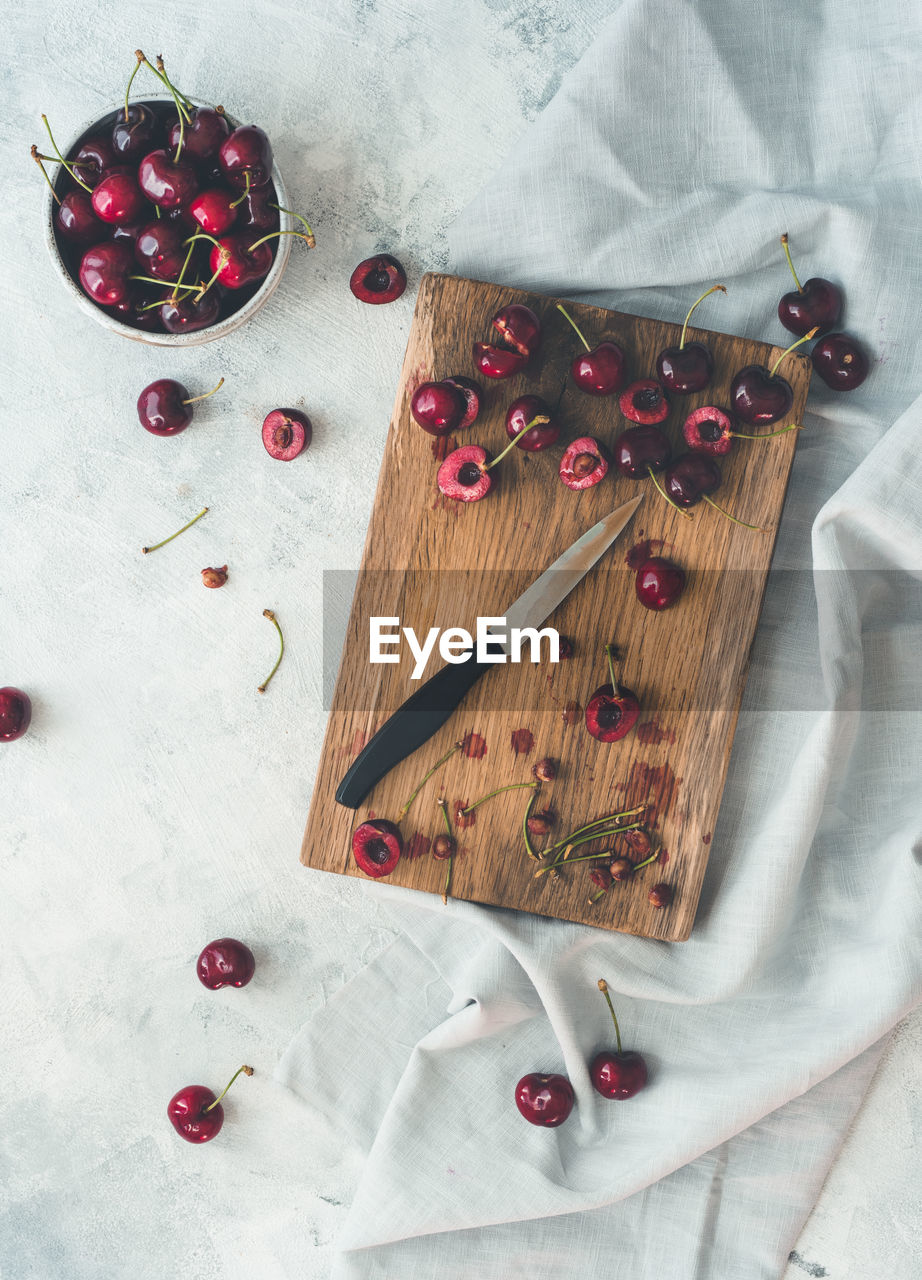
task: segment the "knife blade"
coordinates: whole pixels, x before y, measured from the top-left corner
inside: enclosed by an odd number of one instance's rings
[[[476,682],[494,664],[479,662],[472,653],[465,662],[445,665],[408,698],[377,731],[357,757],[338,785],[335,800],[347,808],[356,809],[375,784],[390,770],[425,743],[447,720]],[[602,556],[629,523],[642,500],[639,496],[619,507],[584,533],[565,551],[510,605],[505,614],[505,645],[497,641],[497,648],[508,647],[512,628],[540,627]]]

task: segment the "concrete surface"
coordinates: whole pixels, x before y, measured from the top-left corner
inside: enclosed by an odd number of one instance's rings
[[[296,859],[322,731],[320,571],[357,565],[419,274],[445,265],[443,230],[545,103],[612,7],[612,0],[319,0],[127,7],[98,0],[4,4],[2,236],[5,249],[3,464],[0,474],[0,682],[26,687],[36,704],[32,730],[20,743],[0,748],[0,900],[4,997],[0,1014],[0,1275],[5,1280],[115,1280],[116,1276],[238,1280],[325,1276],[357,1170],[324,1131],[303,1151],[285,1135],[292,1118],[268,1077],[297,1025],[385,944],[390,935],[361,885],[302,871]],[[219,344],[174,355],[124,342],[78,314],[53,276],[41,242],[42,184],[27,155],[45,110],[58,131],[118,101],[138,47],[163,55],[181,86],[267,128],[297,205],[311,217],[319,245],[314,255],[297,246],[280,292],[254,321]],[[903,1023],[785,1276],[904,1280],[920,1274],[918,1121],[922,1016]],[[201,1150],[179,1142],[163,1115],[170,1093],[192,1080],[220,1087],[243,1060],[258,1073],[238,1083],[221,1140]],[[176,376],[199,393],[223,375],[227,384],[179,438],[157,439],[140,430],[133,407],[139,389],[156,376]],[[248,939],[258,956],[257,979],[244,991],[205,992],[193,974],[200,945],[223,933]],[[396,252],[411,273],[411,290],[390,308],[363,308],[345,289],[351,267],[375,248]],[[289,467],[267,459],[258,428],[269,407],[304,403],[316,425],[313,448]],[[289,644],[282,668],[264,698],[255,691],[275,657],[275,635],[261,612],[275,608]],[[210,515],[166,549],[142,558],[139,547],[171,532],[206,504]],[[231,580],[220,592],[203,590],[199,569],[228,562]]]

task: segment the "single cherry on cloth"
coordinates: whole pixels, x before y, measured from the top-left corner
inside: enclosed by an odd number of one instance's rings
[[[192,398],[183,385],[172,379],[159,379],[145,387],[138,398],[137,407],[140,423],[151,433],[160,436],[174,435],[186,429],[192,420],[194,412],[192,407],[195,403],[212,395],[224,384],[224,378],[209,392]]]
[[[381,878],[390,874],[396,866],[403,851],[403,841],[398,827],[393,823],[384,819],[373,819],[360,824],[352,834],[352,852],[358,867],[371,878]]]
[[[686,576],[682,568],[666,558],[654,556],[645,561],[638,569],[635,576],[635,592],[640,603],[652,611],[661,611],[675,604],[683,592],[686,584]]]
[[[496,380],[506,379],[522,371],[533,353],[539,348],[541,340],[541,325],[538,316],[528,307],[522,304],[511,304],[496,312],[491,323],[507,346],[478,342],[473,344],[473,355],[475,366],[483,376]]]
[[[626,355],[622,347],[612,340],[604,340],[595,347],[591,347],[580,329],[563,306],[558,303],[557,308],[573,328],[585,349],[572,360],[571,367],[571,376],[575,384],[588,394],[599,396],[606,396],[622,390],[626,379]]]
[[[651,470],[660,472],[667,464],[671,455],[671,446],[667,437],[661,429],[654,425],[638,425],[624,431],[616,438],[614,448],[614,458],[617,468],[623,475],[633,478],[646,477]]]
[[[519,1080],[515,1088],[515,1102],[520,1113],[531,1124],[542,1127],[558,1127],[568,1118],[574,1106],[575,1098],[572,1086],[565,1076],[554,1073],[530,1073]]]
[[[219,163],[228,181],[239,190],[263,186],[270,182],[273,156],[270,140],[263,130],[255,125],[237,127],[222,143],[218,153]]]
[[[838,332],[823,336],[813,349],[811,357],[814,369],[828,386],[837,391],[850,391],[862,384],[869,371],[868,357],[856,340],[846,333]]]
[[[357,299],[371,305],[379,305],[393,302],[403,294],[406,288],[407,280],[405,270],[397,259],[387,254],[378,254],[359,263],[352,273],[349,282],[350,290]]]
[[[778,304],[778,317],[783,326],[797,336],[806,336],[811,329],[817,334],[827,333],[837,322],[841,313],[842,296],[838,287],[827,279],[818,277],[811,278],[802,285],[794,268],[790,253],[788,236],[787,232],[780,238],[791,273],[798,289],[784,294]]]
[[[216,188],[209,188],[198,193],[188,204],[189,215],[203,231],[215,236],[220,236],[229,231],[236,221],[237,213],[233,192]]]
[[[138,166],[138,185],[146,198],[162,209],[168,210],[187,205],[198,190],[198,179],[193,164],[183,159],[175,160],[173,152],[160,149],[147,153]]]
[[[582,437],[573,441],[566,449],[559,465],[558,475],[564,485],[574,491],[582,491],[597,485],[607,474],[609,466],[609,455],[599,441],[591,437]]]
[[[590,1066],[590,1076],[593,1086],[603,1097],[614,1100],[626,1100],[636,1095],[647,1084],[648,1074],[646,1062],[639,1052],[623,1050],[619,1026],[605,979],[599,979],[598,986],[607,1001],[616,1032],[617,1051],[605,1050],[595,1055]]]
[[[221,146],[230,134],[230,126],[221,107],[215,108],[205,106],[192,108],[191,114],[191,122],[185,123],[182,132],[178,118],[172,123],[168,136],[168,145],[175,154],[182,135],[182,153],[186,158],[200,162],[216,156]]]
[[[621,740],[632,730],[640,714],[640,705],[635,693],[620,684],[615,674],[612,644],[608,644],[605,648],[611,682],[596,689],[587,703],[585,713],[585,721],[588,732],[599,741],[610,743]]]
[[[262,440],[267,452],[275,459],[285,461],[292,460],[308,447],[312,438],[312,424],[308,416],[299,410],[290,408],[279,408],[271,411],[264,420],[262,428]]]
[[[144,196],[138,183],[130,173],[115,172],[105,174],[93,191],[91,201],[94,213],[102,222],[112,225],[128,225],[139,221],[143,216],[147,207]]]
[[[29,728],[32,714],[32,705],[29,696],[21,690],[12,686],[0,687],[0,742],[12,742],[23,736]]]
[[[221,1094],[216,1096],[209,1087],[198,1085],[189,1085],[178,1091],[169,1101],[166,1114],[177,1133],[187,1142],[199,1144],[212,1140],[221,1130],[225,1118],[221,1101],[240,1074],[251,1076],[255,1073],[252,1067],[244,1065],[237,1071]]]
[[[738,418],[751,425],[769,425],[777,421],[790,411],[793,404],[793,390],[790,384],[776,372],[783,360],[794,350],[815,335],[816,330],[812,329],[783,352],[770,370],[765,366],[753,364],[745,367],[734,376],[731,385],[731,400],[733,410]]]
[[[791,424],[776,431],[757,434],[741,433],[733,430],[733,421],[727,413],[715,406],[703,406],[688,415],[683,425],[683,435],[689,450],[716,457],[723,456],[730,452],[734,439],[765,440],[800,428],[800,424]]]
[[[689,321],[695,309],[708,296],[718,291],[726,293],[725,285],[717,284],[705,291],[693,304],[685,318],[678,347],[668,347],[661,351],[657,359],[657,370],[659,381],[666,390],[674,394],[687,395],[703,390],[709,383],[713,374],[713,357],[708,347],[699,342],[685,343]]]
[[[93,246],[84,253],[79,270],[79,277],[81,285],[90,298],[101,306],[112,307],[127,301],[133,291],[129,276],[135,267],[135,260],[130,240],[113,240]]]
[[[251,950],[244,943],[232,938],[224,937],[212,941],[203,948],[196,961],[196,970],[200,983],[212,990],[217,990],[229,985],[240,987],[247,985],[255,973],[255,959]]]
[[[160,128],[159,121],[151,109],[142,103],[133,103],[120,110],[113,125],[111,138],[113,150],[120,160],[138,160],[145,154],[150,152],[157,140]]]
[[[468,414],[468,400],[463,390],[449,380],[422,382],[411,397],[410,412],[417,424],[425,431],[434,436],[443,436],[460,428]]]
[[[641,424],[650,425],[661,423],[669,414],[669,404],[665,391],[656,379],[641,379],[630,384],[619,397],[619,407],[622,414],[631,421]]]
[[[507,435],[514,440],[518,447],[529,452],[538,452],[556,443],[560,434],[560,426],[551,409],[543,399],[535,395],[527,395],[517,399],[511,403],[506,413],[505,424]]]
[[[54,222],[59,233],[72,243],[88,245],[102,240],[106,234],[106,228],[102,226],[93,209],[91,196],[81,188],[77,188],[63,197],[59,206],[55,207]]]

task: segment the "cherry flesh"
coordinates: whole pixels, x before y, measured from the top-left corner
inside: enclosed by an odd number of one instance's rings
[[[529,452],[540,451],[556,443],[560,434],[560,427],[551,410],[544,400],[535,395],[526,395],[512,402],[507,411],[505,422],[507,435],[511,438],[518,437],[516,441],[517,447]],[[529,423],[533,424],[528,431],[523,430]]]
[[[683,436],[689,449],[713,456],[723,456],[731,451],[734,436],[732,420],[726,413],[714,406],[703,406],[688,415],[683,425]]]
[[[0,742],[12,742],[22,737],[29,728],[32,714],[32,705],[29,696],[21,690],[11,686],[0,687]]]
[[[143,104],[135,103],[128,106],[127,117],[124,107],[120,110],[112,130],[112,146],[115,153],[120,159],[126,160],[139,159],[153,148],[159,131],[159,122],[151,109]]]
[[[410,410],[414,419],[423,430],[434,436],[443,436],[459,428],[468,414],[468,400],[462,389],[446,380],[438,382],[431,381],[420,384],[412,396]]]
[[[60,205],[55,208],[55,225],[60,234],[73,243],[88,245],[98,241],[105,236],[105,228],[101,227],[92,205],[91,196],[80,187],[64,196]]]
[[[704,389],[709,383],[713,374],[714,362],[709,348],[699,342],[686,343],[686,334],[692,314],[701,301],[715,291],[727,292],[723,285],[716,285],[709,289],[697,299],[687,314],[678,345],[665,348],[659,355],[657,361],[657,372],[660,383],[669,392],[681,395],[688,395]]]
[[[93,210],[98,219],[107,224],[122,225],[132,224],[140,220],[145,212],[146,206],[144,197],[137,181],[130,174],[108,172],[101,180],[92,193],[91,201]]]
[[[595,1055],[590,1067],[590,1075],[594,1088],[604,1097],[614,1100],[628,1100],[645,1087],[648,1077],[647,1066],[641,1054],[635,1051],[623,1051],[620,1031],[606,983],[601,978],[598,985],[608,1004],[615,1027],[618,1051],[606,1050]]]
[[[210,188],[198,193],[189,203],[188,210],[190,216],[202,230],[216,237],[223,235],[234,225],[237,215],[232,191]]]
[[[635,577],[635,589],[637,597],[641,604],[653,611],[661,611],[675,604],[683,592],[686,584],[686,576],[681,568],[666,558],[660,557],[651,557],[640,566]]]
[[[239,126],[225,138],[218,152],[220,166],[229,182],[240,190],[250,187],[261,187],[270,181],[273,157],[271,143],[263,130],[256,126]]]
[[[633,478],[646,477],[649,469],[660,472],[667,464],[671,455],[671,446],[665,434],[655,425],[631,427],[620,434],[615,441],[614,456],[617,468],[623,475]]]
[[[190,122],[185,124],[183,132],[182,153],[185,158],[197,161],[203,161],[217,155],[219,149],[230,133],[230,126],[223,112],[209,107],[197,107],[192,110]],[[173,122],[168,135],[168,145],[175,154],[180,142],[180,125],[178,119]]]
[[[192,420],[194,411],[188,390],[182,384],[170,379],[159,379],[145,387],[138,398],[137,409],[140,422],[151,433],[160,436],[174,435],[186,429]]]
[[[845,332],[829,333],[819,341],[813,349],[811,357],[814,369],[828,386],[835,390],[850,391],[861,385],[869,372],[868,357],[856,340]]]
[[[597,740],[609,743],[622,739],[634,727],[640,712],[640,704],[635,694],[620,684],[616,677],[612,645],[607,645],[605,650],[611,682],[600,687],[593,693],[586,706],[585,719],[587,730]]]
[[[522,304],[511,304],[500,310],[493,316],[492,324],[506,344],[527,359],[537,350],[541,342],[541,323],[534,311]]]
[[[653,379],[641,379],[630,384],[619,398],[619,407],[623,415],[631,421],[649,426],[661,422],[668,416],[669,408],[667,397],[660,383]]]
[[[811,278],[801,285],[791,260],[787,233],[781,239],[791,272],[797,285],[797,289],[783,295],[778,304],[778,317],[783,326],[797,336],[805,336],[811,329],[820,334],[828,332],[837,322],[841,313],[842,295],[837,286],[827,279],[818,277]]]
[[[79,270],[79,280],[84,290],[92,300],[105,307],[112,307],[124,302],[130,297],[131,289],[129,278],[135,267],[135,260],[130,242],[123,240],[114,240],[91,247],[84,253]]]
[[[709,495],[717,490],[721,483],[721,474],[715,462],[709,457],[700,453],[692,452],[680,455],[666,470],[664,480],[665,491],[674,504],[683,508],[688,508],[700,501],[703,496]]]
[[[364,260],[354,269],[350,278],[349,287],[354,296],[359,300],[372,305],[379,305],[393,302],[405,292],[407,281],[406,274],[400,262],[395,258],[386,254],[380,254]]]
[[[608,454],[596,439],[589,437],[582,437],[572,442],[567,448],[559,465],[559,478],[569,489],[576,491],[583,491],[599,483],[607,474],[609,463]]]
[[[544,1127],[557,1127],[568,1118],[573,1108],[575,1099],[572,1087],[568,1079],[558,1074],[532,1073],[521,1078],[515,1088],[515,1103],[521,1115],[533,1125]]]
[[[473,424],[479,414],[483,397],[483,390],[477,382],[463,375],[453,375],[443,381],[457,388],[465,398],[467,409],[464,417],[458,425],[458,429],[463,429]]]
[[[490,455],[480,446],[468,445],[455,450],[441,463],[437,475],[438,488],[443,495],[454,500],[467,503],[480,501],[492,488],[492,477],[488,469],[491,461]]]
[[[391,873],[396,866],[403,851],[402,838],[398,828],[392,823],[383,819],[374,819],[361,824],[352,834],[352,849],[355,860],[360,869],[371,878],[381,878]]]
[[[295,458],[310,444],[312,437],[312,425],[310,419],[300,410],[288,408],[280,408],[272,411],[266,416],[262,428],[262,436],[263,444],[270,456],[278,460],[289,461]]]
[[[138,166],[138,185],[149,201],[163,209],[172,209],[187,205],[198,189],[198,181],[193,164],[184,160],[174,161],[174,153],[161,149],[147,153]]]
[[[196,970],[200,983],[212,990],[217,990],[229,985],[243,987],[249,983],[255,973],[255,959],[251,950],[243,943],[235,939],[226,937],[213,940],[201,951],[196,964]]]

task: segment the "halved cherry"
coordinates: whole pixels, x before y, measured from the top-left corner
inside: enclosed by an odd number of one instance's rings
[[[368,877],[381,878],[391,873],[397,865],[403,850],[402,839],[399,829],[392,823],[383,819],[373,819],[361,824],[352,834],[352,849],[357,865]]]
[[[571,443],[566,450],[559,465],[559,475],[562,482],[569,488],[576,491],[582,491],[599,483],[607,474],[609,463],[607,452],[596,439],[589,437],[581,437]]]
[[[467,410],[464,417],[458,424],[457,429],[463,429],[473,424],[479,413],[483,397],[483,390],[477,382],[463,375],[453,375],[442,380],[457,388],[465,398],[467,405]]]
[[[440,466],[437,475],[438,488],[445,496],[460,502],[475,502],[486,496],[492,485],[492,478],[489,473],[490,455],[482,447],[475,445],[466,445],[455,450],[447,456]]]
[[[630,384],[619,398],[619,407],[623,415],[630,420],[645,425],[655,424],[663,421],[669,414],[669,405],[665,391],[656,379],[641,379]]]
[[[262,428],[262,440],[267,451],[274,459],[286,461],[292,460],[310,444],[312,437],[312,425],[309,418],[301,411],[289,408],[279,408],[271,411],[264,420]]]
[[[522,371],[526,365],[528,357],[520,352],[480,342],[473,343],[473,356],[475,367],[485,377],[496,380],[506,379],[514,376]]]
[[[541,340],[541,323],[534,311],[522,304],[511,304],[495,313],[491,323],[505,342],[527,359],[539,348]]]

